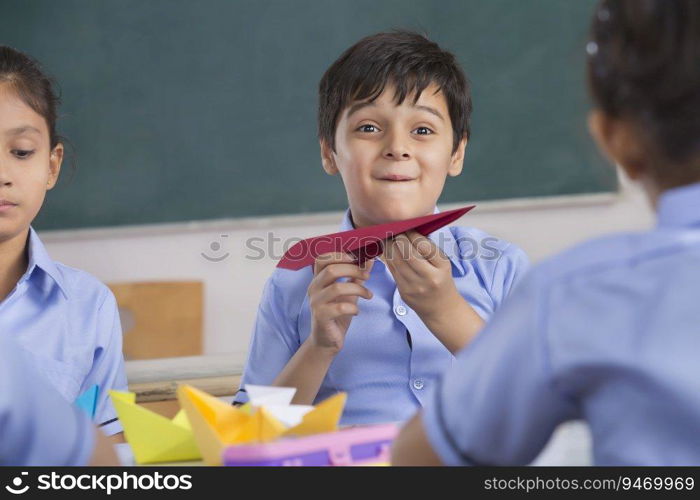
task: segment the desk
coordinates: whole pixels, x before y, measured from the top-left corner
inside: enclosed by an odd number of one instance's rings
[[[179,409],[176,393],[177,385],[181,383],[189,384],[226,401],[231,401],[238,387],[243,367],[235,361],[230,354],[200,356],[131,361],[126,361],[126,371],[130,390],[137,394],[137,403],[171,419]],[[565,423],[559,427],[546,447],[531,465],[542,466],[569,465],[591,465],[592,446],[590,432],[581,421]],[[117,452],[124,465],[134,465],[129,445],[118,445]],[[153,464],[156,465],[201,465],[201,462],[178,462],[169,464]]]

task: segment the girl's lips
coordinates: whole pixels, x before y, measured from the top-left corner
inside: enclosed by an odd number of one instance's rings
[[[17,204],[4,200],[0,200],[0,213],[2,213],[7,212],[16,207],[17,207]]]

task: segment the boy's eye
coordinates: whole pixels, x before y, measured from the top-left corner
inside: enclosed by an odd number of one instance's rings
[[[369,124],[365,124],[360,126],[357,130],[363,132],[368,133],[372,133],[377,132],[380,130],[375,125]]]
[[[427,127],[419,127],[413,130],[413,132],[418,135],[429,135],[434,133],[432,130]]]
[[[19,159],[26,159],[33,155],[35,151],[33,150],[20,150],[16,149],[11,151],[12,154]]]

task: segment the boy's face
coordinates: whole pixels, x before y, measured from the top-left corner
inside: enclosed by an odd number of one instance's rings
[[[41,207],[47,190],[54,186],[58,177],[64,149],[60,144],[51,151],[49,133],[45,119],[20,99],[8,85],[0,84],[0,243],[24,234]]]
[[[346,190],[354,224],[359,227],[407,219],[433,213],[434,207],[441,193],[447,176],[456,176],[461,172],[466,144],[466,137],[453,154],[453,131],[445,96],[432,83],[422,93],[415,105],[412,96],[408,96],[400,106],[394,100],[394,87],[388,85],[380,96],[372,102],[366,101],[353,102],[342,112],[335,134],[335,152],[322,140],[321,148],[324,171],[332,175],[340,173]]]

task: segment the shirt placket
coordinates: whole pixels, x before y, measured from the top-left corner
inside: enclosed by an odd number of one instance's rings
[[[398,289],[396,289],[393,296],[393,312],[397,320],[405,326],[406,330],[407,340],[411,345],[408,379],[408,388],[421,405],[425,404],[426,381],[425,375],[422,371],[421,355],[421,351],[415,342],[411,341],[412,332],[416,333],[422,326],[420,322],[416,321],[417,317],[415,312],[403,301],[399,293]]]

